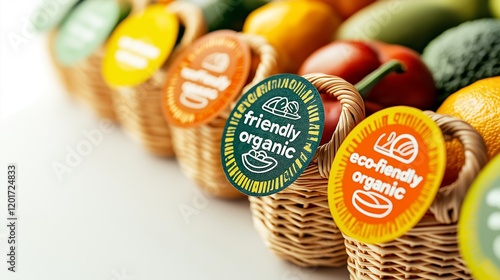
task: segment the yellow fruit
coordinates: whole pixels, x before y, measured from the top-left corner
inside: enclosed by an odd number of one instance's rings
[[[492,14],[493,15],[498,18],[500,18],[500,0],[490,0],[489,3],[489,7]]]
[[[335,13],[331,7],[322,2],[313,2],[306,0],[293,0],[289,1],[283,1],[271,2],[253,11],[247,18],[243,28],[243,32],[260,35],[266,38],[276,49],[279,55],[279,63],[282,72],[287,72],[296,73],[304,60],[313,52],[320,47],[330,42],[333,38],[335,32],[341,21],[339,16]]]
[[[466,122],[476,129],[480,135],[484,138],[488,153],[489,159],[500,153],[500,77],[494,77],[480,80],[464,88],[449,96],[442,104],[437,111],[437,113],[451,115]],[[442,184],[453,182],[462,166],[464,161],[463,150],[458,141],[447,143],[447,166],[444,179]]]

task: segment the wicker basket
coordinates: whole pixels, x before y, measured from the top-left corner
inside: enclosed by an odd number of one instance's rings
[[[348,134],[365,116],[364,102],[355,88],[347,82],[337,77],[320,74],[311,74],[303,76],[316,86],[320,92],[334,96],[342,103],[342,110],[339,122],[330,142],[319,147],[313,160],[297,180],[287,188],[276,194],[264,197],[250,197],[251,207],[255,227],[271,251],[282,258],[302,267],[311,267],[322,266],[335,267],[345,265],[347,257],[341,232],[334,223],[330,213],[327,198],[328,176],[336,152]]]
[[[176,156],[183,172],[190,178],[206,193],[213,196],[223,198],[238,198],[246,196],[234,188],[227,180],[223,170],[220,155],[220,146],[224,127],[227,119],[230,113],[230,107],[213,120],[206,124],[191,128],[182,128],[172,126],[173,134],[173,139]],[[277,69],[277,64],[276,53],[273,47],[262,37],[255,35],[238,33],[242,40],[249,45],[253,55],[260,57],[260,62],[256,70],[252,82],[242,90],[242,94],[254,84],[271,75],[276,73]]]
[[[465,152],[465,162],[457,180],[453,183],[440,189],[428,213],[416,226],[400,238],[383,244],[364,244],[345,235],[345,243],[348,255],[348,269],[352,279],[472,279],[459,252],[457,237],[457,223],[461,205],[466,192],[473,180],[487,161],[486,149],[483,139],[474,129],[464,122],[449,116],[426,112],[439,125],[447,141],[456,138],[463,144]]]
[[[178,55],[196,39],[206,33],[206,28],[202,12],[199,8],[191,4],[184,2],[173,2],[167,6],[170,11],[176,14],[181,24],[185,26],[185,31],[181,40],[165,63],[162,68],[155,72],[149,80],[135,87],[121,87],[116,89],[113,96],[116,111],[119,120],[123,126],[133,137],[138,139],[151,153],[160,156],[173,156],[174,152],[172,146],[171,131],[163,116],[161,108],[161,96],[166,78],[166,74],[168,67],[175,58]]]
[[[80,99],[92,109],[100,117],[116,120],[116,116],[114,106],[112,95],[112,90],[105,82],[102,76],[101,71],[105,50],[103,44],[88,57],[71,67],[66,67],[60,64],[55,57],[54,50],[54,43],[56,36],[56,32],[52,32],[49,37],[49,45],[52,61],[57,74],[64,87],[69,94]],[[131,13],[137,12],[143,9],[149,3],[153,0],[117,0],[117,2],[131,5]]]
[[[86,59],[79,62],[69,71],[67,73],[71,82],[73,83],[71,89],[75,96],[83,101],[83,103],[89,106],[98,116],[116,121],[116,117],[112,94],[112,89],[105,83],[100,70],[101,70],[105,51],[103,45]]]
[[[55,41],[57,37],[58,30],[53,30],[48,34],[47,38],[49,57],[52,64],[54,70],[58,79],[61,83],[68,94],[74,95],[74,89],[72,86],[75,84],[71,80],[71,75],[70,73],[72,69],[70,67],[66,67],[60,63],[58,61],[56,57],[55,50]]]

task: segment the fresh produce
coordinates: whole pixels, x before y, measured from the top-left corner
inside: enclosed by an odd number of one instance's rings
[[[425,49],[422,57],[432,71],[438,91],[438,101],[441,102],[448,96],[454,92],[481,79],[500,75],[500,20],[496,19],[481,19],[475,21],[464,23],[445,32],[431,42]]]
[[[340,27],[337,33],[337,39],[373,40],[377,40],[389,43],[403,45],[412,48],[420,53],[430,41],[444,31],[465,21],[475,19],[483,16],[487,14],[487,0],[389,0],[387,1],[378,1],[364,8],[345,21]]]
[[[301,75],[309,73],[319,72],[338,76],[353,84],[357,83],[381,66],[391,60],[401,61],[406,72],[402,74],[393,73],[386,76],[372,88],[358,88],[364,95],[367,116],[383,108],[399,105],[405,105],[423,109],[428,109],[435,105],[435,88],[432,75],[417,53],[405,47],[377,42],[343,41],[336,41],[325,46],[316,51],[304,62],[299,71]],[[323,96],[326,117],[325,132],[335,128],[340,114],[340,103],[332,97]],[[332,134],[324,133],[327,139]]]
[[[494,16],[498,18],[500,18],[500,0],[490,0],[489,3],[489,7],[492,14]]]
[[[326,3],[332,7],[343,19],[345,19],[351,16],[359,10],[363,8],[376,1],[377,0],[310,0],[313,1],[320,1]]]
[[[210,31],[225,29],[230,29],[232,30],[241,31],[245,19],[251,11],[271,1],[269,0],[179,0],[192,3],[200,7],[203,11],[206,23]]]
[[[468,123],[477,130],[480,135],[484,138],[487,149],[489,160],[500,153],[500,76],[480,80],[464,88],[449,96],[438,109],[437,113],[450,115],[458,118]],[[447,143],[447,166],[443,182],[443,186],[452,182],[457,178],[458,173],[464,162],[464,153],[462,147],[457,140]]]
[[[289,1],[284,1],[272,2],[261,7],[252,12],[246,20],[242,32],[260,35],[266,38],[270,44],[274,46],[279,55],[279,63],[281,72],[285,72],[296,73],[303,61],[315,50],[331,41],[337,28],[341,22],[340,18],[327,4],[320,2],[313,2],[306,0],[293,0]]]
[[[489,0],[436,0],[437,2],[441,2],[448,7],[455,10],[459,15],[462,21],[462,22],[467,21],[473,20],[490,16],[491,14],[488,4]]]
[[[324,106],[324,111],[325,117],[324,130],[321,141],[320,140],[320,145],[327,143],[331,138],[338,124],[342,108],[341,104],[337,100],[330,96],[325,94],[321,94],[322,101]],[[377,111],[378,111],[384,108],[378,104],[370,102],[365,102],[366,114],[368,115]]]

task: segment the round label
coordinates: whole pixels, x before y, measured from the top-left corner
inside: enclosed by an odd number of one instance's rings
[[[222,137],[221,146],[221,159],[224,171],[230,183],[242,193],[252,196],[264,196],[279,192],[294,182],[311,161],[318,147],[323,132],[324,116],[323,105],[318,91],[309,81],[302,77],[290,74],[278,74],[270,77],[255,85],[243,95],[231,113],[226,123]]]
[[[443,135],[436,123],[421,111],[410,107],[399,106],[382,110],[372,115],[356,126],[340,147],[334,159],[329,180],[328,197],[331,213],[338,227],[349,236],[365,243],[384,243],[401,236],[417,224],[427,211],[433,201],[441,183],[446,163],[446,153]]]
[[[171,124],[185,127],[198,125],[209,121],[216,117],[222,110],[226,109],[235,98],[239,95],[247,80],[251,64],[251,53],[247,44],[240,39],[235,31],[223,30],[211,33],[202,37],[171,66],[167,76],[163,106],[165,117]]]
[[[111,36],[108,43],[103,63],[103,76],[105,80],[109,85],[114,87],[125,86],[135,86],[149,79],[164,63],[173,49],[177,38],[179,27],[179,23],[177,17],[166,9],[165,5],[155,4],[147,7],[143,12],[130,16],[120,23]]]
[[[87,0],[80,5],[70,14],[61,27],[60,31],[57,36],[55,44],[55,50],[57,58],[64,65],[69,66],[91,55],[97,48],[103,44],[118,22],[120,18],[120,7],[115,0]]]
[[[66,16],[70,11],[80,0],[43,0],[36,9],[32,17],[34,26],[36,30],[41,31],[46,31],[52,29],[58,25]]]
[[[461,254],[472,274],[476,279],[489,280],[497,280],[500,274],[500,176],[498,172],[500,169],[500,156],[497,156],[484,168],[473,183],[466,196],[463,203],[458,226],[458,239]]]

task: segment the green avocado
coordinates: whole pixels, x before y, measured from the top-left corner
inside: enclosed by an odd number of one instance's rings
[[[433,74],[438,92],[438,98],[440,103],[451,94],[462,88],[471,84],[478,80],[490,77],[500,76],[500,20],[490,18],[467,22],[448,30],[435,39],[426,47],[422,56],[425,62]]]
[[[415,50],[421,52],[430,41],[444,31],[465,21],[484,16],[487,9],[487,0],[389,0],[387,1],[378,1],[364,8],[348,19],[341,25],[337,33],[337,39],[366,40],[377,40],[389,43],[403,45]]]

